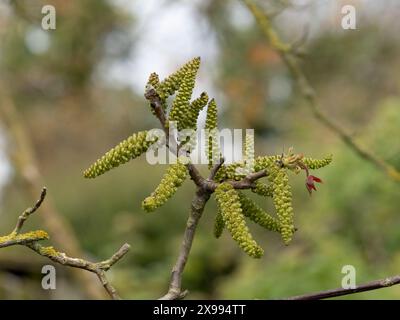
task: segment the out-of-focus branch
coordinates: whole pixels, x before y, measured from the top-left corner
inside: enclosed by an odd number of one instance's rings
[[[35,152],[30,138],[25,126],[12,99],[8,94],[4,86],[1,86],[0,97],[0,113],[1,119],[7,127],[7,132],[11,141],[10,146],[10,155],[16,171],[21,177],[27,192],[35,199],[37,191],[45,184],[37,163]],[[46,201],[41,207],[42,212],[41,216],[45,227],[53,234],[54,243],[58,246],[63,246],[72,256],[84,256],[73,230],[67,220],[58,211],[48,196]],[[94,278],[87,274],[73,270],[72,274],[76,281],[82,288],[87,298],[94,299],[103,299],[106,297],[98,285]]]
[[[130,247],[128,244],[124,244],[113,256],[106,260],[95,263],[79,258],[73,258],[68,256],[64,253],[58,251],[51,246],[45,247],[38,243],[37,241],[49,239],[49,235],[43,230],[32,231],[25,233],[20,233],[21,230],[25,222],[42,204],[46,196],[46,188],[43,188],[40,198],[35,205],[35,206],[26,210],[19,216],[16,227],[9,235],[0,237],[0,248],[2,248],[14,245],[23,245],[31,249],[40,255],[62,265],[80,269],[84,269],[97,275],[103,286],[112,299],[120,299],[120,298],[115,289],[109,282],[105,273],[128,252]]]
[[[24,223],[29,217],[32,214],[41,206],[47,194],[47,189],[44,187],[42,190],[40,197],[33,207],[31,208],[26,209],[19,217],[15,228],[13,232],[17,234],[19,233]]]
[[[270,19],[266,13],[252,0],[242,0],[254,17],[261,30],[269,43],[280,55],[285,64],[286,64],[298,86],[301,93],[306,100],[315,118],[331,130],[348,146],[357,154],[362,158],[373,164],[382,171],[389,177],[395,181],[400,182],[400,172],[394,167],[386,162],[381,158],[355,142],[353,138],[342,128],[337,124],[327,115],[322,111],[317,101],[313,87],[310,84],[299,64],[295,48],[283,42],[272,26]]]
[[[397,276],[390,277],[383,279],[373,281],[356,286],[354,289],[347,289],[339,288],[307,294],[285,298],[288,300],[317,300],[336,297],[357,293],[375,290],[389,287],[400,284],[400,275],[395,275]]]

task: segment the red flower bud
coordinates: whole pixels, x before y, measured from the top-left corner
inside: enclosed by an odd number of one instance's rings
[[[312,175],[308,175],[306,181],[306,187],[311,196],[312,192],[312,190],[317,190],[315,186],[314,182],[322,183],[322,180],[319,178]]]

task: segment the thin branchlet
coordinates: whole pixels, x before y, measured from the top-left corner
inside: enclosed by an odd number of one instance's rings
[[[120,299],[120,297],[115,289],[108,280],[105,273],[127,253],[130,248],[129,244],[125,244],[114,254],[109,259],[96,263],[80,258],[76,258],[70,257],[66,254],[57,250],[52,246],[44,246],[39,243],[42,240],[48,240],[49,236],[48,233],[42,230],[30,231],[25,233],[21,233],[21,230],[28,218],[39,209],[45,199],[47,193],[47,189],[43,188],[39,199],[33,207],[26,209],[19,217],[15,229],[9,234],[5,236],[0,236],[0,248],[2,248],[17,245],[22,245],[29,248],[38,254],[64,266],[81,269],[91,272],[97,275],[103,286],[112,299]]]

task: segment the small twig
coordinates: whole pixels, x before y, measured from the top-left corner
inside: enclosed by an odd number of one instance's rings
[[[44,187],[41,192],[40,197],[32,208],[29,208],[27,209],[19,216],[14,232],[18,234],[20,231],[24,223],[29,217],[32,214],[40,207],[45,198],[47,193],[47,189]]]
[[[314,90],[298,63],[296,57],[296,53],[290,45],[284,43],[271,25],[270,18],[251,0],[242,0],[254,17],[265,37],[270,44],[279,54],[291,73],[297,84],[302,95],[308,103],[314,117],[335,133],[349,147],[362,158],[368,161],[384,172],[387,176],[400,183],[400,171],[376,155],[356,143],[351,136],[342,128],[338,125],[327,115],[322,111],[316,99]]]
[[[159,120],[163,128],[166,128],[166,116],[164,111],[162,107],[162,102],[154,87],[150,86],[148,87],[147,87],[144,95],[147,100],[149,101],[151,106],[155,112],[157,117]]]
[[[219,162],[214,165],[211,169],[210,174],[208,179],[211,180],[213,180],[215,177],[218,171],[224,163],[225,161],[224,157],[221,157]]]
[[[64,253],[58,251],[51,246],[47,247],[40,245],[38,241],[49,239],[49,235],[43,230],[32,231],[25,233],[20,233],[20,231],[29,216],[39,209],[46,196],[46,188],[43,188],[39,199],[33,207],[26,210],[19,216],[18,221],[14,230],[9,235],[0,237],[0,248],[2,248],[14,245],[23,245],[31,249],[40,255],[49,259],[59,264],[75,268],[83,269],[96,274],[100,280],[103,286],[112,299],[120,299],[120,298],[115,289],[109,282],[105,273],[128,252],[130,247],[128,244],[124,244],[119,250],[108,259],[97,263],[95,263],[79,258],[73,258],[68,256]]]
[[[395,276],[383,279],[377,280],[362,284],[353,289],[348,289],[338,288],[319,292],[301,295],[286,298],[286,300],[317,300],[336,297],[357,293],[375,290],[389,287],[400,284],[400,274]]]
[[[187,167],[191,178],[196,185],[198,187],[202,188],[206,188],[207,186],[208,181],[205,179],[204,178],[193,164],[188,164]]]

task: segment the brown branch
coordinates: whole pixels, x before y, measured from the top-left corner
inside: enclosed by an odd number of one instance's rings
[[[206,192],[199,187],[192,201],[191,206],[190,214],[188,218],[183,240],[179,254],[176,262],[173,268],[168,292],[167,294],[160,298],[160,300],[170,300],[181,299],[185,297],[188,292],[187,290],[182,290],[182,275],[187,262],[192,245],[196,229],[199,221],[202,215],[205,206],[210,197],[210,193]]]
[[[211,193],[207,189],[208,184],[212,182],[205,179],[204,178],[193,164],[189,163],[188,162],[187,167],[191,178],[197,187],[196,193],[192,201],[191,208],[184,234],[183,240],[179,254],[171,273],[171,278],[168,293],[159,299],[164,300],[174,300],[184,298],[188,292],[187,290],[182,290],[182,275],[188,259],[192,245],[197,226]],[[146,88],[145,97],[150,103],[166,135],[167,148],[171,151],[171,146],[169,144],[169,131],[167,125],[167,119],[161,100],[156,91],[153,87],[150,86]],[[179,150],[173,150],[177,154]]]
[[[110,283],[107,278],[105,272],[110,269],[111,266],[117,262],[128,252],[130,248],[130,244],[124,244],[110,259],[100,262],[95,263],[83,259],[77,258],[73,258],[68,256],[64,253],[56,251],[53,247],[45,247],[41,245],[35,241],[36,242],[26,243],[25,245],[40,255],[48,258],[54,262],[58,263],[62,265],[74,268],[83,269],[90,272],[95,273],[101,282],[103,286],[107,292],[113,300],[119,300],[121,299],[116,290]],[[113,259],[114,256],[118,257]]]
[[[68,256],[64,253],[56,250],[52,247],[45,247],[38,243],[38,241],[50,239],[48,235],[44,230],[31,231],[26,233],[20,233],[21,230],[24,224],[31,214],[38,210],[42,204],[46,196],[46,188],[43,188],[39,199],[33,207],[26,210],[19,216],[18,221],[14,230],[9,235],[0,237],[0,248],[2,248],[14,245],[24,245],[40,255],[60,264],[74,268],[83,269],[96,274],[105,289],[112,299],[120,299],[120,298],[115,289],[109,282],[105,273],[127,253],[130,247],[128,244],[124,244],[119,250],[108,259],[97,263],[92,262],[79,258],[73,258]]]
[[[383,279],[373,281],[362,284],[353,289],[348,289],[338,288],[319,292],[301,295],[286,298],[286,300],[317,300],[336,297],[357,293],[375,290],[389,287],[400,284],[400,275],[395,275],[397,276],[390,277]]]
[[[239,181],[234,181],[230,182],[235,189],[250,189],[255,187],[255,182],[259,179],[264,177],[267,176],[267,172],[265,170],[262,170],[255,172],[248,175],[246,177]]]
[[[156,117],[158,118],[161,124],[164,129],[165,130],[167,126],[167,122],[165,113],[163,108],[161,99],[157,93],[154,87],[150,86],[149,85],[146,89],[144,96],[150,103],[150,105],[155,112]]]
[[[303,71],[299,65],[296,56],[296,50],[291,46],[283,42],[273,28],[269,17],[255,4],[253,0],[242,0],[254,17],[261,30],[269,43],[280,55],[282,59],[290,71],[297,84],[302,95],[308,103],[314,117],[332,131],[352,150],[362,158],[371,163],[384,172],[388,176],[395,181],[400,182],[400,172],[394,167],[386,162],[381,158],[355,142],[349,134],[322,111],[318,103],[313,89]]]
[[[33,207],[31,208],[26,209],[19,217],[15,228],[14,231],[15,233],[19,233],[24,223],[29,217],[32,214],[41,206],[45,198],[47,193],[47,189],[44,187],[41,192],[40,197]]]

